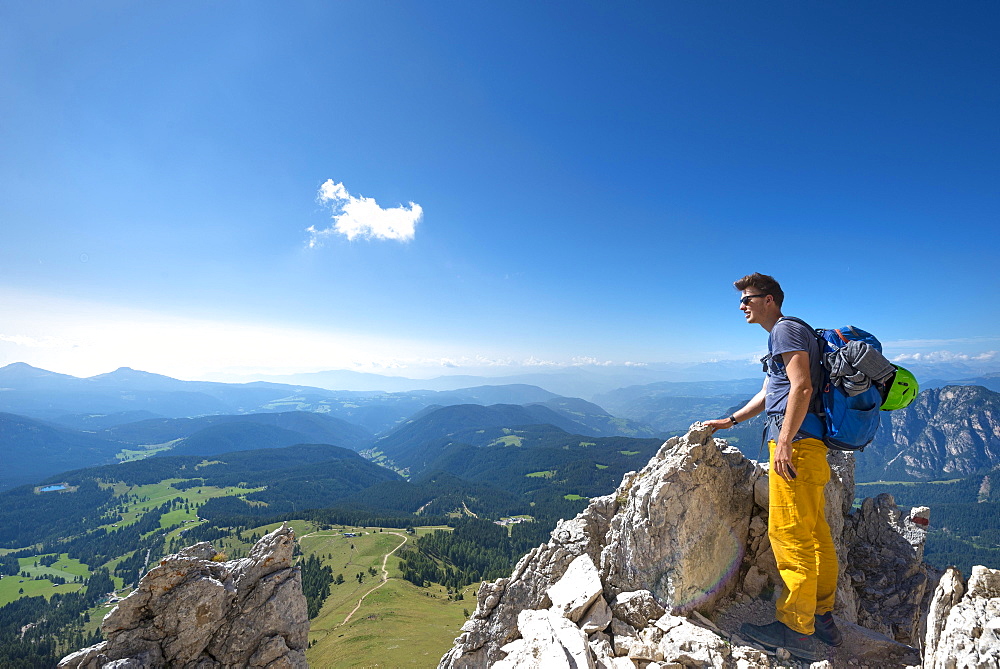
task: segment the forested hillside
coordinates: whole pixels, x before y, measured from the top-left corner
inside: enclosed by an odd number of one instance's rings
[[[47,424],[40,421],[12,414],[0,413],[0,447],[3,453],[3,464],[0,468],[0,490],[31,482],[50,474],[72,468],[88,466],[115,461],[115,454],[121,450],[121,445],[104,438],[63,427]]]
[[[891,494],[900,506],[929,506],[931,524],[925,551],[925,560],[941,569],[955,564],[968,576],[973,565],[982,565],[1000,569],[1000,468],[995,468],[986,474],[933,483],[878,483],[862,484],[857,487],[856,496],[863,497],[885,492]]]
[[[0,446],[5,452],[4,466],[0,471],[0,489],[40,480],[55,473],[71,468],[91,466],[163,453],[186,455],[211,455],[231,451],[281,447],[304,443],[325,443],[360,450],[370,441],[371,435],[363,428],[323,415],[305,412],[210,416],[173,419],[148,419],[85,432],[11,414],[0,414]]]
[[[102,432],[109,438],[129,445],[150,444],[160,444],[179,439],[189,439],[209,428],[236,427],[240,424],[260,425],[278,429],[297,435],[297,443],[326,443],[358,451],[372,437],[371,433],[359,426],[323,414],[301,411],[204,416],[193,418],[161,419],[151,419],[113,426]],[[222,435],[226,433],[218,431],[210,434]],[[217,452],[236,449],[224,449]]]

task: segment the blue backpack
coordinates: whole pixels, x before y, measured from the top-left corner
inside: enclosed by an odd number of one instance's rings
[[[819,388],[814,388],[813,407],[803,422],[801,431],[820,439],[830,448],[845,451],[861,451],[874,439],[880,423],[880,408],[883,402],[883,387],[873,383],[866,391],[851,397],[830,381],[829,373],[821,361],[823,377]],[[843,347],[851,340],[863,341],[881,353],[882,345],[875,336],[859,328],[850,325],[836,329],[814,329],[818,341],[821,359],[828,353]],[[785,316],[785,320],[793,320],[813,329],[801,319]]]

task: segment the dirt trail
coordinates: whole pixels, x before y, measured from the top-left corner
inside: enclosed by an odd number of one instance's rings
[[[384,556],[381,568],[383,573],[381,582],[377,585],[363,594],[354,608],[345,618],[343,622],[338,625],[338,627],[345,625],[350,621],[354,614],[358,611],[366,597],[387,583],[388,579],[388,572],[386,568],[388,557],[390,556],[406,543],[408,539],[406,535],[395,532],[387,532],[384,534],[392,534],[400,537],[404,540]]]

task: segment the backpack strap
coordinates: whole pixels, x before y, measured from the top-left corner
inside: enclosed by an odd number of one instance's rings
[[[822,356],[825,350],[826,342],[823,336],[824,330],[812,328],[808,323],[798,317],[790,316],[783,316],[777,321],[780,322],[786,320],[795,322],[804,326],[812,332],[817,341],[817,354],[821,357],[816,362],[810,360],[810,376],[812,376],[811,364],[818,364],[823,371]],[[811,400],[812,406],[810,412],[820,416],[824,414],[822,399],[822,387],[823,381],[821,378],[820,387],[814,386]],[[836,334],[847,341],[838,329]]]

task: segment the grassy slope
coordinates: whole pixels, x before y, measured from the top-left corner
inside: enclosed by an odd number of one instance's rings
[[[331,593],[319,615],[311,622],[310,641],[316,644],[307,651],[308,662],[315,667],[433,667],[452,644],[466,618],[465,609],[474,610],[477,585],[466,588],[464,600],[450,601],[446,590],[438,586],[419,588],[399,578],[398,559],[393,555],[387,560],[388,582],[367,596],[349,622],[343,623],[362,596],[380,583],[383,557],[401,543],[400,530],[375,531],[348,527],[339,532],[325,531],[302,537],[301,545],[305,554],[315,554],[337,574],[344,573],[345,583],[331,586]],[[371,532],[362,536],[350,538],[342,536],[341,531]],[[365,581],[359,585],[355,574],[364,570]],[[417,528],[418,535],[442,528]],[[373,566],[380,574],[373,578],[366,570]]]
[[[259,489],[223,488],[204,486],[181,491],[171,487],[169,483],[183,479],[169,479],[155,484],[132,486],[120,483],[114,486],[115,492],[119,497],[127,494],[136,496],[143,501],[128,504],[122,520],[114,525],[120,527],[135,523],[144,513],[176,497],[181,497],[193,506],[201,504],[213,497],[226,496],[242,496]],[[24,597],[43,595],[48,598],[55,593],[74,592],[82,589],[84,585],[76,583],[55,586],[48,580],[35,581],[17,576],[8,576],[0,579],[0,606]],[[64,553],[58,562],[49,567],[31,567],[40,555],[19,559],[22,570],[28,571],[31,576],[49,574],[72,580],[77,574],[88,578],[92,570],[77,560],[69,560]],[[197,519],[197,509],[193,508],[188,511],[177,509],[166,514],[161,519],[161,527]],[[112,571],[125,555],[102,565],[91,565],[91,569],[106,565]],[[120,588],[123,584],[119,577],[113,576],[116,586]],[[105,528],[112,529],[110,522]],[[172,536],[181,530],[175,530]]]
[[[479,584],[465,587],[463,600],[452,600],[444,588],[436,585],[420,588],[400,579],[399,559],[392,555],[385,562],[390,579],[377,590],[372,591],[382,580],[383,557],[403,542],[403,531],[391,528],[341,528],[331,531],[316,531],[313,525],[304,521],[291,521],[305,554],[315,554],[332,567],[334,575],[343,574],[345,583],[331,586],[331,594],[319,615],[311,623],[310,638],[315,644],[306,654],[313,667],[433,667],[453,643],[467,617],[467,612],[475,609],[475,593]],[[154,484],[133,487],[117,484],[115,492],[120,496],[129,493],[142,501],[130,503],[119,526],[135,523],[141,514],[175,497],[182,497],[193,505],[199,505],[211,497],[248,494],[249,490],[236,488],[221,489],[209,486],[180,491],[169,486],[173,479]],[[80,583],[53,587],[50,581],[22,580],[19,576],[0,579],[0,605],[24,596],[44,595],[81,589]],[[50,568],[32,566],[36,557],[21,559],[22,567],[31,573],[49,573],[71,578],[77,574],[89,576],[87,566],[64,557]],[[245,555],[251,546],[249,542],[230,537],[215,541],[216,548],[228,553]],[[162,526],[197,518],[196,509],[186,512],[177,509],[164,516]],[[97,628],[112,605],[100,605],[90,611],[91,621],[84,627],[89,631]],[[370,592],[348,623],[344,622],[362,596]],[[263,534],[276,528],[275,524],[246,532]],[[417,535],[448,528],[423,527],[417,529]],[[342,537],[345,530],[361,534],[353,538]],[[356,577],[360,571],[365,575],[361,584]],[[371,576],[368,568],[375,568],[377,575]],[[107,564],[112,569],[120,558]]]
[[[174,478],[147,485],[129,486],[120,483],[115,485],[115,492],[119,497],[126,494],[138,497],[141,501],[134,503],[129,503],[127,511],[123,514],[123,520],[116,525],[120,527],[137,522],[140,517],[152,509],[179,496],[192,505],[199,505],[214,497],[235,496],[242,497],[263,488],[249,488],[202,486],[181,490],[174,488],[169,484],[187,480]],[[161,519],[161,528],[187,520],[197,520],[197,515],[195,511],[186,512],[182,509],[177,509],[164,515]],[[110,528],[110,524],[104,527]]]

